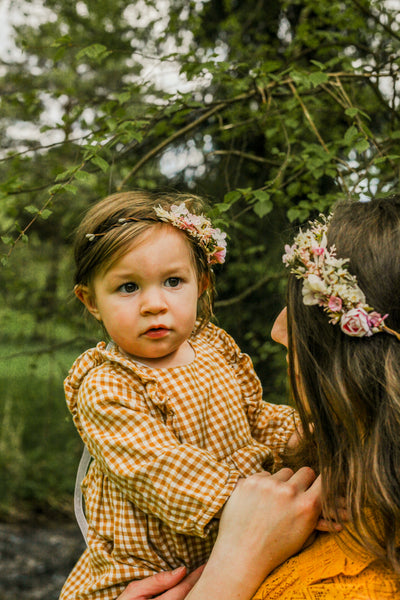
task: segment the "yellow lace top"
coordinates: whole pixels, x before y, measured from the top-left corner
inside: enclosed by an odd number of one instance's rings
[[[364,551],[360,550],[351,539],[348,533],[344,531],[337,535],[320,533],[312,545],[297,555],[288,560],[275,570],[265,581],[254,596],[252,600],[390,600],[400,599],[400,578],[388,567]]]

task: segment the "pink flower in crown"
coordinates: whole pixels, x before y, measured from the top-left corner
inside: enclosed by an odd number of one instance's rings
[[[349,336],[358,337],[371,336],[372,334],[371,328],[369,322],[369,316],[367,312],[361,307],[357,307],[348,311],[342,315],[340,322],[340,326],[343,332]]]
[[[325,248],[321,247],[315,247],[311,249],[311,251],[314,255],[321,256],[325,253]]]
[[[225,260],[226,254],[226,248],[221,248],[214,252],[210,257],[210,264],[216,263],[223,264]]]
[[[335,296],[330,296],[328,304],[329,309],[333,312],[337,312],[341,310],[342,308],[342,301],[339,297]]]
[[[297,249],[296,243],[291,246],[287,244],[286,244],[284,248],[285,252],[282,258],[283,263],[287,265],[289,265],[294,256]]]
[[[190,217],[190,222],[199,230],[209,225],[209,222],[202,215],[198,215],[192,214]]]
[[[379,328],[380,326],[383,322],[388,316],[388,314],[387,314],[383,316],[375,311],[372,312],[368,314],[368,319],[370,326],[371,327],[375,328]]]

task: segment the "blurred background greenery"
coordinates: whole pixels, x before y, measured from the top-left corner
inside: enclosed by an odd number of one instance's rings
[[[3,30],[0,67],[0,297],[0,519],[71,517],[74,476],[82,447],[64,403],[62,383],[75,357],[103,336],[84,316],[72,293],[73,265],[71,247],[74,230],[87,206],[111,192],[136,188],[191,191],[209,198],[212,219],[229,233],[228,261],[216,269],[218,288],[216,319],[253,358],[269,402],[287,402],[285,353],[269,341],[270,326],[284,302],[285,275],[279,258],[294,226],[328,208],[338,199],[366,200],[374,194],[387,195],[398,189],[400,146],[398,99],[400,51],[400,0],[171,0],[33,1],[13,0],[2,7]]]

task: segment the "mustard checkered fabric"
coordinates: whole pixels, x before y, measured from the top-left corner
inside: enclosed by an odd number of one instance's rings
[[[280,465],[279,456],[295,428],[294,410],[290,407],[273,405],[263,401],[261,386],[249,357],[241,352],[231,337],[223,330],[211,324],[191,341],[196,357],[189,365],[162,369],[153,369],[133,362],[121,354],[115,345],[108,350],[103,341],[76,360],[65,382],[66,400],[76,426],[94,460],[82,485],[89,528],[88,547],[68,578],[61,593],[61,600],[115,599],[130,581],[183,565],[190,570],[205,562],[215,541],[218,525],[216,514],[232,493],[238,478]]]

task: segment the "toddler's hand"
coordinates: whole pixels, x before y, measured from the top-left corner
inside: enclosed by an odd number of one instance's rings
[[[158,600],[183,600],[198,580],[205,566],[202,566],[197,569],[188,575],[184,566],[172,571],[161,572],[141,580],[136,580],[131,582],[116,600],[147,600],[151,599]]]

